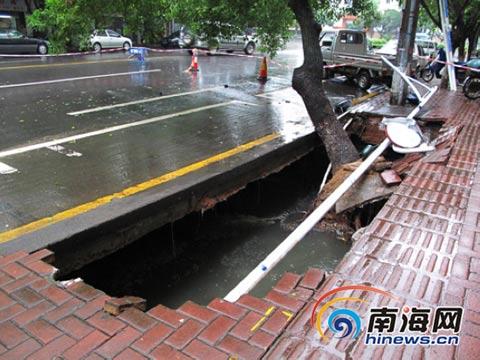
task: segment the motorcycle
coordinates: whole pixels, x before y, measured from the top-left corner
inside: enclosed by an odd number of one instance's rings
[[[433,78],[434,76],[434,72],[432,66],[433,59],[431,57],[423,68],[419,69],[418,73],[417,77],[418,76],[426,82],[430,82]]]
[[[434,71],[434,59],[430,59],[427,63],[424,68],[419,70],[420,76],[425,82],[429,82],[433,79],[435,74]],[[464,69],[459,67],[455,67],[455,74],[458,85],[462,85],[466,79],[467,75],[466,76],[467,71]],[[463,66],[467,66],[465,62],[458,61],[454,63],[456,64],[455,65]]]
[[[473,59],[467,62],[466,66],[470,68],[467,72],[467,76],[464,83],[463,88],[463,92],[466,97],[470,99],[476,99],[480,98],[480,59]],[[475,71],[476,68],[479,71]]]

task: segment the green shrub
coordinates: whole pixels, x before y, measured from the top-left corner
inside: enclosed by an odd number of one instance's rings
[[[382,47],[386,44],[388,40],[384,38],[375,39],[377,38],[373,39],[368,39],[369,45],[372,48],[378,49]]]

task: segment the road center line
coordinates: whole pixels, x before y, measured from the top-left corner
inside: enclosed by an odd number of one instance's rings
[[[162,69],[154,69],[152,70],[146,70],[130,72],[116,73],[112,74],[98,75],[79,77],[59,79],[35,82],[23,83],[14,84],[0,85],[0,89],[20,87],[33,86],[49,84],[68,82],[75,81],[92,79],[99,78],[103,78],[121,76],[125,76],[130,75],[147,73],[160,72]]]
[[[11,174],[17,172],[18,170],[12,167],[7,164],[0,162],[0,175]]]
[[[4,243],[12,240],[18,237],[41,229],[53,224],[69,219],[93,210],[109,203],[113,200],[125,198],[147,190],[171,181],[183,176],[201,169],[208,166],[272,141],[280,136],[278,133],[273,133],[217,154],[213,156],[191,164],[144,182],[127,188],[119,192],[109,195],[104,196],[93,201],[79,205],[73,208],[63,211],[52,216],[44,218],[8,231],[0,233],[0,243]]]
[[[140,104],[151,102],[158,101],[165,99],[171,98],[188,95],[196,94],[208,91],[214,91],[221,88],[219,87],[213,87],[205,89],[198,90],[161,96],[134,101],[105,106],[93,108],[72,112],[67,113],[67,115],[74,116],[82,115],[84,114],[102,111],[116,108],[123,107]]]
[[[92,61],[91,60],[62,63],[37,64],[25,65],[20,65],[0,67],[0,71],[11,70],[18,70],[35,68],[52,67],[59,67],[79,65],[86,65],[104,63],[127,62],[131,60],[128,58],[123,58],[121,59],[111,59]]]
[[[287,90],[294,89],[291,87],[285,87],[287,88],[283,88],[266,92],[255,95],[255,96],[260,97],[264,97],[268,98],[273,95],[278,93],[285,92]]]
[[[233,100],[231,101],[195,108],[175,113],[156,117],[125,124],[115,126],[81,134],[74,135],[67,137],[36,144],[29,145],[22,147],[0,152],[0,158],[19,154],[66,143],[104,134],[139,126],[157,122],[168,119],[182,116],[207,110],[226,106],[237,103],[244,103],[240,101]]]

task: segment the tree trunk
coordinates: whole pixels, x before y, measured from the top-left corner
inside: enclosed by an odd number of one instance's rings
[[[413,53],[415,45],[415,38],[417,26],[419,9],[419,0],[405,0],[402,12],[402,20],[397,48],[396,60],[400,71],[409,75],[409,71],[413,57]],[[392,83],[392,94],[391,103],[395,105],[403,105],[405,104],[408,92],[408,86],[398,73],[394,71]]]
[[[321,31],[321,26],[315,21],[312,9],[308,0],[289,0],[288,4],[294,13],[297,20],[300,26],[302,37],[304,57],[304,62],[302,66],[294,70],[292,82],[292,87],[299,93],[303,100],[312,122],[325,147],[334,171],[341,165],[347,163],[357,160],[359,156],[357,151],[347,134],[343,129],[342,125],[335,115],[328,99],[325,94],[322,83],[323,77],[323,60],[319,43],[319,35]]]
[[[466,39],[462,39],[459,44],[458,49],[458,60],[460,61],[464,61],[465,59],[465,49]]]

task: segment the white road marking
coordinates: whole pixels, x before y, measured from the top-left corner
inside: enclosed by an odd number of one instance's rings
[[[48,141],[43,143],[34,144],[23,147],[0,152],[0,158],[27,152],[70,142],[95,136],[135,127],[152,123],[168,119],[212,109],[226,106],[237,103],[243,103],[245,102],[233,100],[231,101],[205,106],[174,113],[130,123],[115,126],[90,132],[71,136],[55,140]]]
[[[0,162],[0,174],[2,175],[7,174],[11,174],[17,172],[18,170],[4,163]]]
[[[291,87],[287,87],[278,90],[274,90],[272,91],[266,92],[259,94],[255,95],[258,97],[263,97],[268,98],[272,95],[279,93],[284,92],[287,90],[294,89]]]
[[[152,70],[146,70],[131,72],[116,73],[112,74],[99,75],[89,76],[70,78],[59,79],[43,81],[36,82],[22,83],[14,84],[0,85],[0,89],[20,87],[33,86],[41,85],[58,83],[75,81],[92,79],[99,78],[103,78],[121,76],[125,76],[129,75],[147,73],[160,72],[162,69],[154,69]]]
[[[236,100],[232,101],[235,103],[243,104],[251,106],[260,106],[264,104],[260,104],[248,102]]]
[[[146,103],[150,102],[159,101],[165,99],[171,98],[188,95],[196,94],[208,91],[214,91],[219,89],[221,87],[215,87],[193,91],[186,92],[150,98],[134,101],[99,107],[67,113],[67,115],[76,116],[96,112],[117,108]]]
[[[48,149],[59,153],[68,157],[80,157],[83,155],[82,154],[73,150],[69,149],[66,148],[60,145],[51,145],[46,147]]]

